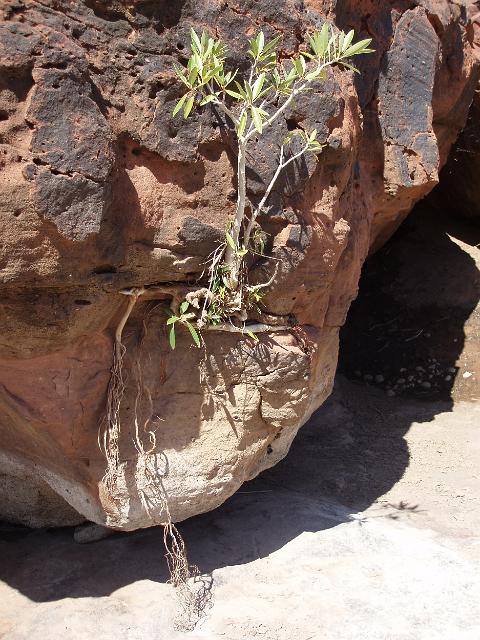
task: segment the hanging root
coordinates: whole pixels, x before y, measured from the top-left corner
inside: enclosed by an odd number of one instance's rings
[[[138,299],[144,292],[144,288],[133,288],[128,290],[123,290],[122,293],[129,296],[128,305],[116,329],[113,350],[113,360],[108,388],[106,412],[103,434],[100,443],[100,433],[99,437],[99,445],[106,458],[107,464],[103,482],[111,496],[115,496],[118,482],[119,456],[120,416],[120,408],[125,389],[125,384],[123,374],[123,361],[126,350],[122,342],[122,337],[124,328]]]
[[[169,462],[165,452],[157,450],[156,431],[159,421],[158,415],[152,421],[153,405],[151,393],[144,380],[141,363],[143,342],[147,334],[147,322],[145,321],[133,368],[137,390],[134,405],[134,444],[138,454],[136,473],[136,485],[143,508],[153,522],[163,526],[163,537],[170,577],[169,581],[175,589],[180,607],[180,611],[175,621],[175,625],[179,630],[192,631],[200,619],[206,615],[212,600],[212,578],[207,575],[201,575],[198,567],[189,564],[184,540],[172,521],[164,481],[169,472]]]
[[[150,391],[144,384],[141,363],[141,349],[147,330],[145,321],[133,368],[137,389],[134,405],[134,444],[138,454],[135,478],[139,496],[143,507],[152,521],[163,526],[167,562],[171,577],[170,581],[177,593],[181,611],[175,623],[178,628],[185,631],[193,630],[199,620],[204,617],[211,604],[212,578],[207,575],[201,575],[198,568],[189,564],[184,541],[171,519],[167,495],[163,481],[169,473],[168,460],[164,452],[154,452],[157,447],[155,430],[158,417],[152,422],[153,403]],[[113,501],[119,504],[119,469],[120,465],[119,442],[121,429],[120,418],[121,403],[125,392],[125,381],[123,371],[123,363],[126,349],[122,342],[124,328],[139,297],[150,291],[142,287],[121,290],[122,294],[129,297],[127,307],[116,329],[113,350],[113,360],[108,388],[106,412],[101,437],[99,432],[99,446],[107,461],[107,467],[102,481]],[[181,299],[175,289],[171,306],[178,306]],[[142,405],[145,395],[148,407],[144,418],[142,415]],[[192,303],[208,293],[202,292],[198,295],[192,294]],[[172,288],[158,288],[171,294]],[[158,467],[159,459],[163,462],[163,470]],[[158,293],[155,286],[152,293]]]
[[[212,603],[212,578],[208,575],[202,575],[196,566],[189,565],[184,541],[175,525],[170,520],[164,527],[164,543],[166,551],[166,557],[171,577],[170,582],[175,587],[181,608],[181,615],[177,617],[175,626],[179,629],[185,631],[193,630],[201,618],[205,616]]]

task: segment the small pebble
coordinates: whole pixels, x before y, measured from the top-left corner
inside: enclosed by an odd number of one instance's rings
[[[472,377],[473,374],[470,372],[467,371],[463,373],[463,378],[466,379]]]
[[[408,377],[408,381],[410,382],[414,381],[414,377],[415,376],[411,375],[409,376]]]
[[[431,383],[427,381],[425,381],[421,383],[421,386],[426,389],[430,389],[431,387]]]
[[[425,369],[421,366],[416,366],[415,370],[419,372],[425,372]]]
[[[408,370],[404,367],[403,367],[399,369],[400,373],[404,373]]]
[[[400,378],[397,380],[397,384],[405,384],[406,380],[405,378]]]
[[[448,367],[448,372],[451,373],[456,373],[456,368],[452,367],[450,367],[449,369]]]
[[[388,389],[387,392],[387,396],[392,397],[394,397],[396,395],[394,391],[392,389]]]
[[[369,382],[373,380],[373,376],[369,374],[367,374],[363,376],[364,381]]]
[[[451,381],[452,380],[452,376],[450,375],[446,375],[448,376],[445,376],[444,380],[447,382]]]
[[[383,383],[385,379],[383,375],[379,374],[375,376],[375,382],[378,383]]]

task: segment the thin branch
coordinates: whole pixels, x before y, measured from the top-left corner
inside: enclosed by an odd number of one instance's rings
[[[217,99],[214,103],[215,104],[219,106],[222,110],[232,121],[237,128],[239,124],[239,121],[235,115],[232,110],[227,107],[224,102]]]
[[[281,146],[280,155],[280,161],[276,171],[260,202],[252,214],[248,223],[244,236],[244,241],[245,247],[248,247],[249,242],[254,223],[264,206],[281,172],[281,171],[291,163],[306,153],[309,147],[308,142],[299,152],[291,157],[285,162],[283,162],[284,150],[284,145]]]
[[[305,90],[308,85],[317,78],[311,80],[307,80],[302,84],[298,86],[293,88],[292,92],[287,99],[279,109],[267,120],[263,124],[263,130],[272,124],[288,107],[292,103],[293,99]],[[338,61],[335,59],[329,59],[328,61],[318,65],[316,71],[320,74],[324,69]],[[246,137],[246,139],[250,138],[254,133],[252,130]]]

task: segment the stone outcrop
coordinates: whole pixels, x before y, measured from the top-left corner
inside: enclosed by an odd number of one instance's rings
[[[455,144],[448,161],[441,173],[441,182],[431,195],[432,202],[437,208],[441,208],[456,216],[461,217],[471,218],[480,216],[480,191],[479,187],[480,165],[480,89],[478,89],[471,107],[466,125]]]
[[[471,106],[466,125],[460,134],[450,154],[448,161],[441,171],[441,181],[430,197],[431,203],[438,208],[446,210],[452,215],[469,218],[480,216],[480,197],[478,182],[478,177],[480,173],[480,156],[479,152],[480,144],[480,86],[478,86]],[[474,37],[474,51],[480,59],[480,9],[478,2],[474,4],[478,12],[473,14],[471,20]]]
[[[0,449],[5,460],[5,486],[23,496],[21,470],[58,495],[86,519],[126,530],[150,525],[165,518],[159,489],[166,495],[174,521],[217,507],[244,482],[284,457],[299,427],[330,393],[336,367],[338,331],[355,296],[361,267],[369,249],[386,241],[417,201],[434,187],[451,145],[465,121],[477,78],[470,4],[437,0],[379,2],[318,0],[265,2],[158,0],[73,0],[67,4],[53,0],[7,0],[1,4],[0,75],[1,196],[0,201]],[[239,335],[206,333],[204,348],[197,350],[180,330],[176,352],[169,349],[165,332],[165,308],[175,287],[200,277],[206,259],[221,239],[235,200],[234,143],[216,112],[207,107],[186,122],[170,116],[181,89],[173,73],[173,63],[188,56],[189,28],[207,29],[229,43],[231,65],[246,68],[245,40],[261,28],[270,36],[281,33],[283,55],[297,51],[307,31],[326,19],[374,40],[376,53],[360,61],[361,77],[336,69],[310,93],[304,96],[253,150],[248,183],[249,198],[255,200],[274,169],[278,142],[292,126],[315,127],[328,146],[317,165],[311,160],[291,170],[271,198],[269,212],[260,221],[268,237],[267,249],[281,266],[264,302],[268,313],[288,317],[296,329],[263,337],[256,343]],[[96,441],[104,416],[112,356],[113,334],[127,304],[121,288],[161,285],[162,292],[139,299],[124,332],[126,391],[121,410],[119,495],[113,500],[101,485],[106,463]],[[252,277],[262,281],[271,273],[272,261],[260,261],[252,266]],[[148,461],[138,452],[152,444],[156,445]],[[65,523],[73,516],[65,506]]]

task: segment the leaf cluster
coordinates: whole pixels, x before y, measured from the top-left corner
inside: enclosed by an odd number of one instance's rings
[[[176,344],[176,332],[175,327],[177,323],[186,326],[190,333],[194,342],[198,348],[201,346],[200,338],[196,329],[191,322],[191,320],[195,319],[195,314],[191,312],[187,313],[189,306],[189,302],[185,301],[180,304],[180,315],[176,315],[168,309],[167,312],[170,316],[165,324],[170,327],[169,334],[169,343],[171,348],[175,350]]]
[[[238,138],[250,135],[253,130],[261,134],[266,124],[270,123],[272,117],[268,110],[267,103],[271,103],[278,97],[288,98],[308,89],[311,82],[325,77],[326,68],[334,64],[339,64],[354,71],[358,71],[349,60],[354,56],[371,52],[370,45],[372,39],[366,39],[353,43],[354,31],[337,32],[326,22],[321,28],[308,37],[309,51],[304,51],[286,61],[279,61],[277,51],[281,35],[267,42],[262,30],[248,42],[248,55],[251,60],[251,68],[248,77],[241,80],[238,76],[238,70],[225,71],[225,62],[228,50],[220,40],[212,38],[205,32],[200,36],[191,28],[191,54],[186,69],[175,65],[175,71],[187,90],[177,103],[173,112],[174,116],[183,108],[183,116],[188,119],[196,100],[200,106],[212,103],[219,105],[233,120]],[[233,100],[233,111],[226,103]]]
[[[200,36],[191,28],[191,54],[186,67],[175,66],[175,71],[185,90],[173,111],[174,116],[182,110],[184,118],[188,118],[194,106],[214,105],[225,114],[234,125],[237,138],[239,166],[243,166],[243,173],[239,170],[238,179],[244,190],[238,189],[236,223],[227,225],[224,242],[214,253],[208,270],[209,280],[203,310],[196,305],[197,312],[189,311],[189,302],[185,300],[180,306],[178,316],[170,312],[168,321],[170,346],[174,349],[176,345],[176,327],[179,323],[188,329],[198,348],[201,343],[198,331],[205,327],[230,323],[240,331],[257,339],[245,324],[248,310],[259,311],[264,289],[270,282],[254,286],[248,284],[247,253],[264,253],[265,238],[254,226],[257,217],[263,209],[281,171],[305,153],[319,154],[323,147],[317,138],[317,130],[307,131],[301,128],[289,132],[281,145],[278,166],[257,207],[252,210],[247,224],[245,209],[245,161],[241,165],[240,158],[245,159],[248,140],[261,133],[285,112],[296,96],[311,89],[313,81],[325,79],[328,67],[336,65],[358,72],[350,60],[355,56],[372,52],[370,38],[354,42],[354,32],[339,32],[325,22],[321,29],[313,32],[308,38],[308,49],[285,60],[279,59],[278,50],[280,36],[267,41],[262,31],[248,41],[248,53],[250,68],[244,78],[240,77],[238,69],[230,71],[225,70],[228,49],[220,40],[212,38],[204,31]],[[301,149],[285,156],[285,147],[295,139],[302,141]]]

